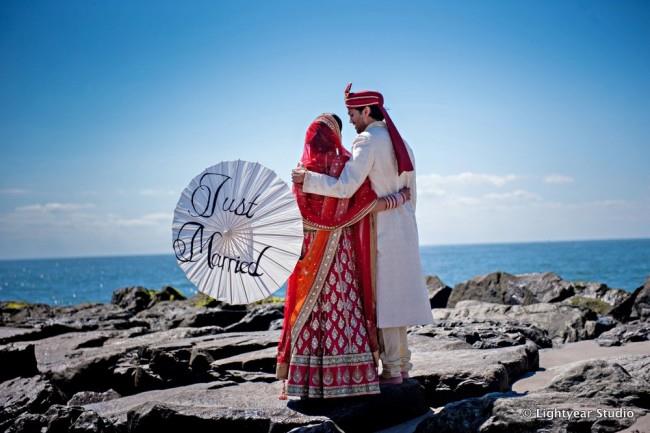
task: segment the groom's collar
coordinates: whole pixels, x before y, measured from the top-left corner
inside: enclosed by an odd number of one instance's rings
[[[377,120],[371,123],[366,127],[366,132],[369,128],[376,127],[386,127],[386,123],[383,121]]]

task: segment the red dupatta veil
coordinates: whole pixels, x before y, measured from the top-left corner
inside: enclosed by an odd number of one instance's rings
[[[294,193],[303,218],[305,229],[316,231],[315,236],[308,249],[302,255],[288,281],[285,300],[283,328],[278,349],[277,376],[285,379],[293,347],[293,337],[298,334],[312,310],[331,264],[342,228],[351,226],[354,243],[357,275],[371,351],[377,356],[378,352],[374,287],[374,216],[371,212],[377,198],[367,179],[350,199],[339,199],[302,192],[302,185],[294,185]],[[301,162],[307,170],[338,177],[351,154],[342,146],[338,123],[331,115],[323,114],[314,121],[307,130]]]

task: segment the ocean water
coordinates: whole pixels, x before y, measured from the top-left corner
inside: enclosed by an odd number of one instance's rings
[[[612,287],[631,291],[642,284],[650,274],[650,239],[582,241],[438,246],[424,246],[420,248],[424,274],[437,274],[447,285],[452,286],[475,276],[497,271],[503,271],[515,274],[522,273],[551,271],[568,280],[597,281]],[[158,290],[165,285],[172,285],[188,295],[196,293],[196,289],[176,264],[175,256],[167,255],[22,260],[0,260],[0,300],[19,300],[60,305],[67,305],[85,302],[110,302],[113,290],[123,287],[138,285]],[[283,287],[275,295],[284,296]]]

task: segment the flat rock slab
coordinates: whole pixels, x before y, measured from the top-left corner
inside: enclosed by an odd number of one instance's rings
[[[40,335],[40,330],[33,328],[24,328],[12,327],[0,326],[0,344],[5,344],[11,342],[25,340],[29,340],[36,336]]]
[[[139,392],[148,389],[174,386],[185,380],[181,385],[196,381],[206,381],[206,378],[180,377],[188,371],[191,355],[195,349],[208,353],[212,359],[231,356],[245,352],[257,350],[276,345],[279,337],[279,331],[222,334],[220,328],[178,328],[141,335],[131,336],[133,330],[113,331],[91,331],[80,333],[68,333],[33,342],[35,343],[39,370],[48,376],[65,392],[70,395],[80,391],[105,391],[112,387],[123,395]],[[157,377],[146,377],[141,380],[136,375],[142,373],[141,368],[148,368],[154,355],[162,353],[173,359],[178,368],[177,380],[163,382]],[[172,378],[176,374],[172,371]]]
[[[214,368],[225,370],[239,370],[253,372],[262,372],[271,374],[275,373],[275,369],[277,360],[277,347],[270,347],[265,349],[244,353],[215,361],[210,365]]]
[[[43,372],[61,373],[71,369],[77,369],[100,359],[114,358],[139,349],[171,351],[185,349],[189,351],[196,348],[210,353],[213,359],[230,356],[250,350],[255,350],[276,345],[279,338],[279,331],[201,335],[202,328],[177,328],[131,337],[129,331],[90,331],[78,333],[70,333],[48,338],[34,342],[39,370]]]
[[[539,362],[540,370],[515,382],[512,387],[513,391],[520,392],[532,391],[543,388],[549,384],[555,376],[565,369],[568,365],[587,360],[617,358],[626,355],[646,355],[650,356],[650,341],[646,342],[629,343],[621,347],[601,347],[595,341],[591,340],[564,344],[564,346],[557,348],[539,350]]]
[[[421,415],[429,410],[421,388],[416,381],[411,380],[401,386],[384,387],[380,395],[328,400],[279,400],[280,383],[244,383],[239,385],[219,382],[197,384],[165,390],[153,391],[84,406],[119,425],[129,432],[155,431],[160,428],[199,431],[276,432],[286,432],[296,427],[323,424],[330,420],[346,432],[370,432],[396,424]]]
[[[207,353],[214,359],[221,359],[231,357],[243,353],[264,349],[277,347],[279,340],[281,331],[277,330],[275,331],[239,332],[221,334],[216,338],[205,341],[198,341],[194,346],[195,351]]]
[[[527,372],[538,370],[538,349],[534,343],[528,342],[523,345],[494,349],[475,349],[439,350],[440,342],[427,337],[410,335],[409,338],[414,368],[410,375],[424,386],[428,402],[433,406],[439,406],[449,402],[482,395],[489,392],[509,390],[512,383]]]

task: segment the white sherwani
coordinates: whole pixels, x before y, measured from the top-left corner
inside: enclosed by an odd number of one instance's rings
[[[306,172],[302,191],[340,198],[349,198],[354,194],[364,180],[369,177],[373,189],[379,197],[392,194],[407,186],[411,191],[411,201],[398,208],[377,213],[377,270],[376,286],[377,324],[379,328],[385,328],[432,323],[432,315],[421,267],[417,226],[415,216],[416,193],[415,172],[404,172],[398,177],[397,172],[397,165],[392,143],[384,122],[376,121],[369,125],[367,129],[356,137],[352,146],[352,157],[346,164],[338,179],[320,173]],[[414,159],[410,147],[405,143],[412,162]]]

